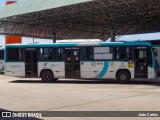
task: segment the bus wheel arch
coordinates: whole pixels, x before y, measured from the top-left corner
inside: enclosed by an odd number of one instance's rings
[[[45,69],[40,72],[40,76],[43,82],[50,83],[50,82],[54,82],[54,74],[52,70],[49,69]]]
[[[117,82],[118,81],[121,83],[128,83],[129,82],[131,78],[131,74],[129,70],[127,69],[119,69],[116,73]]]

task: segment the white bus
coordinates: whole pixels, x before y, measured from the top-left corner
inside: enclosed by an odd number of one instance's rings
[[[4,48],[2,47],[0,47],[0,73],[3,73],[4,71]]]
[[[5,74],[10,76],[27,77],[39,77],[45,82],[50,82],[55,81],[59,78],[81,78],[106,79],[115,78],[121,82],[128,82],[130,79],[139,78],[149,79],[156,78],[158,74],[158,65],[156,61],[156,54],[150,43],[146,42],[94,42],[92,43],[64,43],[42,44],[21,44],[7,45],[5,51],[5,59],[6,65]]]

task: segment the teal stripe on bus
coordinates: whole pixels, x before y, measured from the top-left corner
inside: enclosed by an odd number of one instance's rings
[[[109,62],[107,61],[105,61],[104,64],[102,71],[99,73],[98,78],[103,78],[106,73],[107,73],[109,65]]]
[[[25,47],[29,48],[48,47],[73,47],[80,46],[78,47],[83,46],[88,46],[92,45],[92,43],[80,43],[76,42],[78,43],[59,43],[43,44],[14,44],[6,45],[6,48],[27,48]],[[151,46],[151,43],[147,42],[94,42],[93,41],[93,46],[96,46],[95,43],[98,43],[98,45],[103,46],[128,46],[126,45],[135,46]]]
[[[47,47],[76,47],[77,45],[77,43],[64,44],[60,44],[54,43],[56,44],[19,44],[11,45],[7,45],[6,48],[34,48]]]
[[[147,42],[101,42],[100,45],[103,46],[150,46],[151,48],[151,43]]]

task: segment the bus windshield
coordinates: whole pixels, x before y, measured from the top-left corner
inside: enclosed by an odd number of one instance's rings
[[[154,54],[155,66],[157,66],[158,68],[159,64],[157,60],[158,58],[157,59],[158,55],[158,49],[154,48],[153,47]]]

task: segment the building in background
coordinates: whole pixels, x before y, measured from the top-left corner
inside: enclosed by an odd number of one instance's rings
[[[14,36],[6,35],[5,38],[5,44],[11,44],[18,43],[22,43],[22,37],[20,36]],[[6,6],[7,5],[13,4],[17,2],[16,0],[7,0],[6,2]]]

